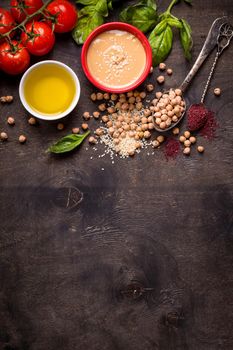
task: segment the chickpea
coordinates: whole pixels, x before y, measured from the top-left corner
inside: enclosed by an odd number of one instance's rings
[[[8,136],[6,132],[1,132],[0,134],[0,138],[2,141],[6,141],[8,138]]]
[[[62,123],[58,123],[57,125],[57,129],[61,131],[62,130],[64,129],[64,124]]]
[[[156,92],[155,96],[156,96],[157,99],[161,98],[162,94],[162,92]]]
[[[105,100],[109,100],[110,98],[110,97],[109,93],[104,93],[103,97]]]
[[[129,103],[131,104],[135,103],[136,99],[134,96],[131,96],[128,100]]]
[[[18,140],[19,140],[20,143],[25,143],[26,141],[26,136],[24,135],[20,135]]]
[[[80,131],[81,130],[77,127],[73,127],[75,128],[72,128],[72,133],[74,134],[78,134]]]
[[[130,156],[134,156],[135,154],[135,150],[131,150],[129,151],[128,152],[129,157]]]
[[[155,106],[157,106],[158,100],[159,99],[153,99],[151,103]]]
[[[134,110],[135,106],[134,108],[134,104],[129,104],[129,109],[128,107],[129,111],[130,111]]]
[[[141,110],[142,108],[142,104],[143,103],[140,102],[136,103],[136,108],[137,110]]]
[[[158,126],[161,122],[161,118],[156,118],[155,121]]]
[[[145,132],[141,131],[139,133],[139,137],[141,140],[144,136],[144,133]]]
[[[178,105],[180,105],[180,104],[182,100],[181,96],[177,96],[176,99]]]
[[[148,122],[148,119],[146,117],[142,117],[141,119],[141,123],[144,124]]]
[[[119,138],[120,134],[118,131],[114,131],[113,136],[112,134],[113,138]]]
[[[166,68],[166,64],[164,63],[160,63],[159,65],[159,69],[162,71],[164,71]]]
[[[117,144],[115,145],[119,144],[120,141],[119,138],[116,138],[113,140],[114,144]]]
[[[140,95],[136,97],[136,102],[141,102],[142,100],[140,96]]]
[[[156,140],[155,139],[152,143],[152,147],[155,148],[159,147],[160,145],[160,143]]]
[[[182,94],[182,93],[181,89],[175,89],[175,93],[177,96],[181,96]]]
[[[8,117],[7,122],[9,125],[13,126],[15,123],[15,119],[12,117]]]
[[[103,100],[104,96],[103,97],[103,93],[99,92],[96,94],[97,100]]]
[[[198,145],[197,150],[199,153],[203,153],[204,151],[204,147],[203,146],[199,146]]]
[[[125,97],[121,97],[120,99],[119,97],[119,102],[123,104],[124,103],[126,102],[126,98]]]
[[[150,106],[149,109],[152,113],[153,112],[156,111],[154,112],[159,111],[159,108],[158,107]]]
[[[176,105],[173,110],[176,115],[180,113],[180,107]]]
[[[138,132],[142,131],[142,129],[139,125],[136,129],[137,133]]]
[[[178,127],[177,127],[172,130],[172,131],[174,135],[178,135],[180,131]]]
[[[169,103],[166,107],[167,112],[168,111],[172,111],[173,109],[172,105],[170,104]]]
[[[108,128],[112,127],[113,125],[112,121],[111,120],[106,123],[106,124]]]
[[[131,137],[134,137],[135,135],[135,131],[130,130],[128,134],[130,138]]]
[[[164,76],[158,76],[157,78],[157,82],[160,84],[164,83],[165,80]]]
[[[149,122],[153,122],[153,117],[151,116],[148,117],[148,122],[151,123]]]
[[[123,103],[121,108],[123,109],[121,110],[127,110],[129,108],[129,104],[127,103]]]
[[[190,132],[188,130],[184,132],[184,136],[186,137],[187,140],[191,135]]]
[[[115,131],[114,127],[110,127],[108,130],[109,134],[112,135],[113,135],[114,131]]]
[[[84,112],[83,115],[83,117],[85,120],[89,120],[90,118],[90,113],[88,112]]]
[[[174,98],[172,99],[171,99],[170,103],[172,106],[176,106],[177,104],[176,99]]]
[[[159,135],[156,139],[159,143],[163,143],[165,141],[165,137],[163,135]]]
[[[142,145],[141,142],[137,142],[136,141],[135,146],[136,149],[141,148]]]
[[[148,130],[148,124],[146,123],[147,124],[142,124],[141,129],[142,127],[142,131],[144,131]]]
[[[146,97],[146,92],[142,91],[144,92],[140,92],[140,98],[143,99]]]
[[[109,114],[111,114],[115,112],[117,110],[113,107],[108,107],[107,110]]]
[[[178,121],[178,117],[177,116],[173,116],[172,119],[173,122],[177,122]]]
[[[100,112],[96,111],[94,112],[93,113],[93,117],[96,119],[98,119],[100,115]]]
[[[151,135],[150,131],[146,130],[144,133],[144,138],[147,139],[151,137]]]
[[[190,151],[191,151],[190,147],[185,147],[183,151],[184,154],[186,155],[190,155]]]
[[[124,117],[121,115],[120,114],[117,118],[117,119],[119,122],[123,122],[124,121]]]
[[[162,109],[161,112],[162,116],[164,114],[167,114],[167,110],[166,109]]]
[[[122,105],[122,103],[118,101],[115,105],[115,108],[118,110],[120,110]]]
[[[159,126],[161,130],[162,129],[165,129],[166,127],[166,123],[162,121]]]
[[[140,95],[140,94],[136,89],[134,92],[134,97],[136,97]]]
[[[96,101],[97,98],[96,93],[92,93],[91,95],[91,99],[92,101]]]
[[[98,108],[100,111],[105,111],[106,109],[106,105],[107,104],[103,103],[99,105]],[[93,113],[93,115],[94,115],[94,114]]]
[[[168,111],[167,114],[170,118],[174,116],[174,111],[172,110],[173,111]]]
[[[99,136],[103,135],[104,132],[103,129],[99,128],[97,128],[95,132],[96,135]]]
[[[149,123],[148,125],[148,129],[151,130],[155,129],[154,128],[154,124],[153,123]]]
[[[179,137],[179,141],[182,143],[184,143],[186,140],[185,135],[184,137],[183,135]]]
[[[192,135],[189,139],[189,140],[192,144],[196,143],[196,138],[193,136]]]
[[[175,98],[176,96],[175,92],[173,92],[175,91],[171,89],[169,92],[169,97],[171,100]]]
[[[125,131],[129,131],[130,130],[130,126],[127,124],[126,123],[123,127],[123,128]]]
[[[120,134],[124,131],[123,128],[119,128],[118,131]]]
[[[121,138],[125,138],[126,137],[126,133],[123,131],[120,135]]]
[[[101,116],[103,117],[101,118],[104,123],[107,123],[109,121],[109,117],[107,115],[103,115],[105,116]]]
[[[87,123],[83,123],[81,126],[83,130],[87,130],[88,128],[88,124]]]
[[[215,88],[214,91],[215,96],[220,96],[221,94],[221,89],[219,88]]]
[[[170,67],[169,69],[168,67],[167,72],[168,75],[172,75],[173,73],[173,71]]]
[[[184,142],[184,146],[186,147],[190,147],[191,146],[191,142],[190,141],[186,139]]]
[[[116,94],[111,94],[111,99],[112,101],[116,101],[118,99],[118,95]]]
[[[36,125],[37,123],[37,122],[36,118],[32,117],[31,116],[28,120],[28,123],[31,125]]]
[[[146,87],[146,88],[148,92],[152,92],[154,89],[154,85],[152,84],[148,84]]]
[[[96,138],[92,136],[90,136],[88,140],[90,144],[96,144],[97,142]]]
[[[127,91],[127,96],[128,98],[133,97],[133,91],[129,91],[128,93]]]
[[[135,123],[139,123],[141,118],[140,117],[139,115],[135,115],[133,118],[133,119]]]
[[[149,117],[151,115],[151,111],[149,109],[145,109],[144,111],[144,115],[145,117]]]
[[[161,120],[164,121],[166,121],[168,119],[168,115],[164,114],[161,116]]]
[[[137,125],[134,123],[133,122],[130,126],[131,131],[132,130],[136,130]]]
[[[153,66],[151,66],[150,71],[149,73],[152,74],[154,69]]]

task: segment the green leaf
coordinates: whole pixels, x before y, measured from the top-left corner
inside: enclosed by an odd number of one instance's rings
[[[107,5],[108,5],[108,9],[111,10],[113,10],[112,0],[108,0]]]
[[[153,59],[153,65],[157,65],[165,60],[168,55],[170,52],[172,47],[173,35],[171,27],[166,23],[166,24],[160,22],[154,29],[151,33],[149,37],[149,41],[152,49]]]
[[[154,1],[152,0],[143,0],[138,3],[134,5],[132,5],[124,9],[120,14],[120,21],[125,22],[133,25],[145,33],[152,29],[156,24],[158,17],[156,11],[156,5]]]
[[[87,133],[81,134],[71,134],[64,137],[59,140],[53,145],[48,148],[47,152],[56,153],[56,154],[65,153],[71,151],[80,145],[84,140],[90,133],[90,131],[85,132]]]
[[[186,20],[182,19],[180,21],[182,25],[182,27],[180,30],[180,39],[181,43],[184,53],[185,58],[189,60],[191,59],[191,51],[193,43],[192,37],[191,34],[192,33],[191,28]]]
[[[104,23],[103,16],[98,13],[93,13],[93,15],[87,15],[80,18],[79,18],[77,26],[73,29],[72,34],[73,38],[76,42],[79,45],[83,44],[86,39],[91,32],[97,27],[103,24]]]
[[[175,27],[180,29],[182,28],[182,24],[178,19],[174,18],[167,17],[169,18],[167,18],[167,22],[171,27]]]
[[[77,5],[78,4],[85,5],[85,6],[90,5],[95,6],[99,0],[76,0]]]

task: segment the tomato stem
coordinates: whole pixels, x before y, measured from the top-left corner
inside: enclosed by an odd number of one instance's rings
[[[25,19],[24,20],[9,31],[7,33],[1,34],[0,33],[0,38],[4,38],[5,37],[10,38],[10,34],[14,31],[18,29],[25,30],[25,24],[32,19],[32,18],[41,13],[42,15],[44,10],[53,0],[48,0],[41,8],[32,14],[31,15],[27,15]]]

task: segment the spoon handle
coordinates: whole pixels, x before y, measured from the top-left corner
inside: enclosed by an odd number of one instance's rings
[[[201,51],[194,64],[190,71],[180,86],[181,91],[184,93],[192,80],[205,60],[216,46],[220,29],[223,24],[227,22],[227,18],[225,15],[224,17],[218,18],[214,21],[210,29]]]

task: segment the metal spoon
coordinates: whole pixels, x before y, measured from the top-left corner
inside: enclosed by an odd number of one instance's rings
[[[224,49],[228,46],[233,35],[233,29],[231,25],[227,23],[227,17],[225,16],[215,20],[212,25],[210,29],[201,51],[194,64],[190,71],[182,83],[179,88],[182,92],[182,97],[184,101],[185,101],[183,95],[192,80],[205,60],[217,45],[217,51],[214,62],[211,69],[201,100],[203,102],[213,73],[218,59]],[[175,127],[183,118],[186,112],[186,103],[185,103],[184,110],[179,118],[177,122],[173,122],[168,128],[164,129],[159,128],[155,121],[154,115],[152,116],[154,127],[157,131],[161,132],[165,132]],[[165,93],[169,93],[170,90],[163,92]]]

